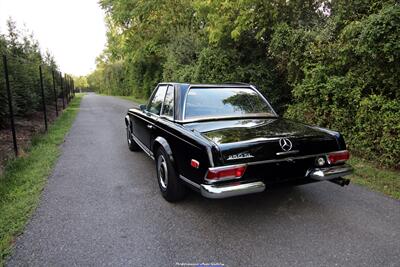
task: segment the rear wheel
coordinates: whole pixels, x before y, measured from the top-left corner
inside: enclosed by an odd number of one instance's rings
[[[132,132],[131,134],[130,126],[127,126],[126,128],[127,136],[127,140],[128,146],[131,151],[140,151],[140,147],[135,141],[132,137]]]
[[[156,164],[157,178],[160,189],[163,196],[167,201],[172,202],[178,201],[184,198],[186,191],[184,184],[179,179],[166,151],[161,147],[157,150],[156,159]]]

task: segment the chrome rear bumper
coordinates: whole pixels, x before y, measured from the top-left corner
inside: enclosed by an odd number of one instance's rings
[[[353,172],[353,170],[351,166],[344,164],[345,165],[331,166],[333,167],[321,168],[311,169],[309,172],[308,176],[313,179],[322,181],[325,180],[329,180],[349,175]]]
[[[236,182],[225,185],[212,185],[200,184],[200,192],[204,197],[217,199],[249,194],[261,192],[265,190],[265,184],[260,181],[255,182],[247,183],[240,183]]]
[[[200,184],[200,191],[203,196],[209,198],[217,199],[249,194],[258,193],[264,191],[266,187],[264,182],[260,181],[247,183],[235,182],[221,185],[209,184]],[[346,165],[341,165],[323,168],[318,168],[310,169],[307,174],[306,177],[321,181],[328,180],[334,182],[344,176],[351,174],[353,170],[351,166],[344,164]]]

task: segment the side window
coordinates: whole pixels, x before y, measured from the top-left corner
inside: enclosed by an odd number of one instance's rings
[[[164,100],[165,95],[167,88],[167,86],[165,85],[160,85],[158,89],[153,98],[148,109],[149,112],[152,113],[159,115],[161,110],[162,104]]]
[[[173,118],[174,112],[174,88],[173,86],[169,86],[167,91],[166,94],[162,112],[160,113],[163,115],[167,117]]]

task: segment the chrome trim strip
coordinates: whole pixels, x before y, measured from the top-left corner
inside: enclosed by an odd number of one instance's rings
[[[166,93],[164,97],[164,99],[161,110],[160,111],[160,118],[166,119],[170,121],[174,121],[175,115],[175,87],[172,85],[168,85],[167,88]],[[164,105],[167,94],[170,87],[172,87],[173,93],[173,114],[171,118],[171,116],[167,116],[163,114]]]
[[[277,116],[278,118],[278,115],[269,102],[254,85],[250,84],[250,88],[251,88],[256,91],[267,104],[271,110],[272,110],[276,117]]]
[[[214,167],[214,163],[211,149],[210,147],[207,147],[207,152],[211,168],[212,167]]]
[[[163,130],[164,131],[185,142],[190,145],[196,148],[200,148],[199,147],[180,137],[171,132],[166,130],[167,129],[162,128],[154,123],[149,121],[141,116],[137,114],[133,113],[130,113],[134,116],[138,117],[138,118],[143,120],[153,125],[153,126]],[[177,127],[174,123],[173,121],[167,121],[171,123],[168,126],[172,127],[170,128]],[[161,121],[157,119],[161,118],[161,119],[163,118],[155,114],[151,113],[152,115],[150,116],[156,116],[157,118],[156,122],[157,121],[158,122]],[[186,128],[183,128],[181,125],[182,129],[184,129]],[[178,129],[181,130],[181,128]]]
[[[126,115],[125,118],[125,123],[127,127],[130,122],[130,118],[129,115]],[[127,123],[128,121],[128,125]]]
[[[279,118],[278,116],[262,115],[250,115],[246,116],[211,116],[196,118],[192,119],[176,120],[175,121],[175,122],[183,124],[185,123],[202,122],[214,121],[221,120],[236,120],[263,119],[275,119]]]
[[[229,169],[241,167],[244,167],[248,164],[244,163],[240,163],[242,164],[227,165],[215,167],[209,168],[209,170],[214,171],[219,171]]]
[[[299,150],[293,150],[291,151],[281,152],[277,152],[276,155],[279,155],[277,156],[282,155],[294,154],[299,153]]]
[[[235,183],[224,185],[210,185],[200,184],[200,191],[203,196],[208,198],[217,199],[225,198],[242,195],[257,193],[264,191],[266,187],[264,183],[260,181],[249,183]]]
[[[139,116],[138,114],[134,114],[138,112],[133,111],[128,111],[128,113],[141,119],[147,122],[147,123],[154,124],[154,123],[145,118],[143,117],[145,116]],[[156,120],[159,116],[153,113],[149,113],[151,114],[150,116],[155,116],[157,117]],[[146,116],[149,116],[149,115],[146,114]],[[150,112],[146,112],[148,113]]]
[[[181,114],[182,120],[180,120],[184,122],[185,121],[186,105],[187,98],[189,91],[191,88],[191,86],[189,86],[186,91],[185,94],[183,101],[182,115]]]
[[[185,182],[197,188],[198,189],[200,189],[200,185],[190,180],[182,175],[179,175],[179,178],[183,180]]]
[[[230,165],[226,165],[214,167],[212,168],[230,167],[234,167],[240,165],[246,165],[250,166],[251,165],[255,165],[269,163],[273,163],[287,161],[291,161],[299,159],[303,159],[321,156],[325,156],[331,153],[337,152],[339,151],[331,151],[333,152],[328,152],[324,153],[307,155],[302,156],[288,157],[280,159],[267,160],[250,162],[239,163]]]
[[[324,153],[316,154],[300,156],[292,157],[288,157],[280,159],[267,160],[261,161],[249,162],[245,164],[249,165],[255,165],[267,163],[272,163],[286,161],[290,161],[298,159],[303,159],[315,157],[320,156],[324,156],[333,152],[328,152]]]
[[[351,166],[344,164],[346,165],[341,165],[324,168],[320,168],[312,169],[308,171],[308,176],[313,179],[321,181],[325,180],[329,180],[340,177],[344,176],[349,175],[353,172],[353,168]]]
[[[155,160],[154,155],[153,157],[153,152],[144,145],[134,134],[131,134],[132,137],[137,144],[141,147],[144,152],[154,160]]]

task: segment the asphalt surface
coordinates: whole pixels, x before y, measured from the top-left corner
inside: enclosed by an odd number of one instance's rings
[[[125,138],[124,115],[132,103],[115,98],[90,94],[82,99],[81,110],[62,147],[62,153],[44,191],[38,208],[22,235],[18,238],[12,255],[6,264],[10,266],[71,266],[75,265],[150,266],[178,266],[182,264],[220,263],[226,266],[400,266],[400,202],[355,185],[343,188],[328,182],[324,182],[292,188],[268,191],[260,194],[221,200],[208,200],[193,192],[182,202],[175,204],[167,203],[160,194],[155,176],[154,162],[142,152],[129,152]]]

